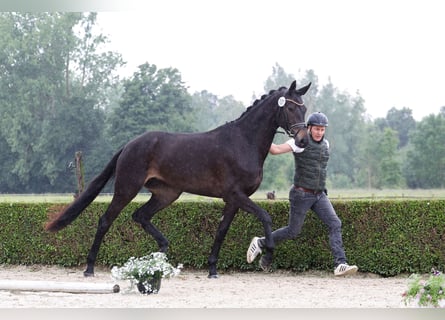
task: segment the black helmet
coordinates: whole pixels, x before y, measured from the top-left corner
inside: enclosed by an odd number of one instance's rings
[[[328,125],[328,118],[323,113],[319,112],[314,112],[316,113],[312,113],[308,118],[307,122],[307,126],[322,126],[327,127]]]

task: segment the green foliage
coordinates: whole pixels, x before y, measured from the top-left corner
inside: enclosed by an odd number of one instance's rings
[[[66,183],[69,177],[66,166],[73,159],[75,151],[81,150],[87,154],[102,136],[105,115],[101,108],[108,100],[105,93],[116,81],[112,71],[121,63],[120,55],[113,53],[98,53],[101,44],[106,43],[106,37],[92,34],[92,28],[95,24],[96,14],[68,13],[0,13],[0,44],[2,48],[0,55],[0,139],[5,160],[2,164],[1,172],[8,172],[7,176],[12,177],[6,187],[16,192],[59,191],[70,191],[70,185]]]
[[[294,170],[294,159],[292,155],[288,154],[278,155],[269,155],[266,159],[264,163],[263,170],[263,180],[260,187],[261,189],[269,191],[276,190],[284,190],[288,189],[291,182],[293,178]],[[291,138],[284,135],[279,135],[281,136],[276,137],[274,143],[282,143],[286,140]]]
[[[169,68],[159,70],[156,66],[146,63],[139,66],[139,70],[133,74],[131,78],[124,81],[124,91],[121,98],[119,106],[113,109],[109,119],[110,125],[112,144],[116,150],[130,140],[147,131],[152,131],[159,130],[177,132],[191,132],[193,128],[190,124],[191,109],[190,102],[190,97],[181,79],[181,76],[177,69]]]
[[[359,165],[356,160],[360,158],[360,145],[362,140],[357,137],[365,137],[364,130],[365,129],[363,115],[365,111],[364,102],[360,95],[352,96],[349,93],[341,91],[330,82],[321,89],[316,101],[316,110],[325,113],[329,120],[329,126],[326,131],[326,137],[330,144],[330,158],[328,166],[328,176],[334,188],[343,188],[344,186],[337,183],[335,179],[335,175],[340,175],[348,177],[350,182],[356,183],[357,175],[357,169]]]
[[[422,307],[443,307],[443,301],[445,298],[445,277],[442,273],[437,271],[433,271],[433,275],[432,273],[427,280],[423,280],[419,274],[412,274],[409,278],[409,283],[407,291],[403,294],[404,298],[405,304],[409,304],[411,302],[415,302],[417,306]]]
[[[443,140],[443,133],[445,130],[445,116],[441,115],[431,115],[423,119],[417,126],[410,136],[411,141],[413,148],[408,151],[407,157],[408,167],[407,165],[408,177],[408,186],[416,188],[429,188],[427,187],[441,188],[445,187],[445,144]]]
[[[387,126],[397,132],[398,136],[398,148],[401,148],[407,145],[409,141],[409,134],[414,130],[416,126],[416,122],[412,115],[412,110],[405,107],[399,110],[393,107],[387,113],[386,119],[384,119],[384,126]]]
[[[66,167],[73,159],[76,151],[82,151],[87,182],[100,171],[118,148],[136,136],[148,130],[163,130],[175,132],[207,131],[239,117],[246,107],[231,95],[221,98],[205,89],[190,96],[178,70],[173,68],[160,69],[147,62],[140,66],[129,79],[119,79],[115,72],[123,63],[120,53],[102,50],[108,39],[96,30],[96,13],[54,12],[23,13],[19,12],[2,12],[0,16],[0,148],[0,193],[72,192],[76,189],[75,174]],[[311,88],[304,97],[308,115],[317,110],[327,114],[330,124],[326,134],[331,146],[331,156],[328,169],[328,185],[335,188],[356,187],[380,188],[385,187],[437,188],[444,186],[445,161],[443,137],[445,108],[441,107],[441,113],[427,117],[418,123],[412,118],[412,110],[391,108],[385,117],[371,121],[365,111],[365,102],[358,92],[353,95],[338,88],[330,81],[321,87],[314,70],[305,70],[297,80],[300,86],[312,82]],[[291,184],[293,175],[293,159],[287,155],[280,157],[267,157],[264,168],[264,179],[260,188],[268,191],[286,188]],[[261,95],[281,86],[287,86],[297,77],[276,63],[272,68],[272,73],[265,81]],[[274,142],[282,142],[288,137],[278,134]]]
[[[288,74],[284,69],[284,68],[277,63],[275,63],[275,64],[272,68],[272,73],[267,79],[265,82],[264,87],[264,92],[267,93],[272,90],[275,90],[281,87],[287,87],[295,80],[295,76],[292,74]]]
[[[208,131],[238,118],[245,110],[245,106],[240,102],[235,100],[233,96],[227,96],[220,99],[215,95],[205,90],[194,93],[192,97],[192,105],[194,116],[195,130],[199,132]]]
[[[375,186],[380,188],[385,187],[399,187],[403,186],[402,179],[401,170],[401,166],[396,157],[397,146],[399,142],[397,137],[396,132],[389,128],[385,128],[383,133],[378,141],[377,140],[375,151],[378,155],[379,165],[381,173],[379,177],[379,183]]]
[[[341,217],[343,224],[344,242],[349,249],[348,254],[352,262],[360,265],[362,271],[367,271],[389,276],[407,272],[428,272],[432,266],[442,266],[444,262],[441,252],[445,249],[439,235],[445,226],[445,222],[442,217],[444,209],[444,201],[364,201],[349,203],[336,203],[336,211],[342,213]]]
[[[445,265],[443,233],[445,235],[445,222],[443,218],[445,200],[429,201],[333,201],[334,207],[343,224],[343,239],[348,260],[352,264],[357,264],[362,272],[370,272],[386,276],[392,276],[402,273],[426,273],[433,267],[440,269]],[[54,264],[68,266],[84,264],[95,234],[98,220],[106,208],[107,203],[92,203],[82,215],[69,226],[55,234],[45,232],[43,228],[48,212],[56,211],[60,205],[48,204],[16,204],[0,204],[0,263],[15,264]],[[206,269],[208,257],[221,216],[223,201],[178,202],[154,216],[153,222],[170,241],[168,256],[173,264],[183,263],[185,267]],[[327,229],[311,211],[307,217],[301,233],[295,240],[286,241],[277,246],[272,268],[283,269],[298,271],[311,270],[332,270],[332,258],[329,247]],[[131,256],[139,257],[158,251],[157,243],[132,221],[131,215],[142,203],[131,202],[116,220],[105,237],[98,258],[98,264],[109,266],[122,264]],[[245,252],[252,237],[264,235],[262,224],[250,214],[241,211],[236,215],[220,251],[218,269],[259,270],[258,264],[246,264]],[[257,203],[272,215],[274,229],[287,225],[289,201],[258,201]]]

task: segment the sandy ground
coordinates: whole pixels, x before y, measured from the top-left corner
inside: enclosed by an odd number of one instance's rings
[[[0,266],[0,280],[58,281],[62,282],[119,284],[120,293],[71,293],[61,292],[10,290],[0,290],[0,308],[7,308],[395,308],[406,307],[402,301],[402,294],[407,286],[407,276],[384,278],[371,274],[359,273],[355,275],[338,278],[329,273],[317,272],[296,273],[275,271],[271,273],[255,272],[238,272],[220,273],[219,279],[207,279],[207,271],[183,270],[179,276],[169,279],[163,279],[159,294],[142,295],[135,289],[130,291],[129,281],[116,281],[112,279],[109,269],[97,268],[95,276],[91,278],[84,278],[82,268],[65,268],[54,266]]]

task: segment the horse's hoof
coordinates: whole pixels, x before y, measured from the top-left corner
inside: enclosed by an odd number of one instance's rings
[[[210,279],[217,279],[218,277],[218,275],[216,274],[209,274],[208,277]]]
[[[264,257],[266,256],[262,256],[259,262],[259,265],[261,269],[265,272],[269,272],[270,271],[271,263],[267,261],[268,260]]]
[[[84,277],[94,277],[94,272],[92,272],[84,271]]]

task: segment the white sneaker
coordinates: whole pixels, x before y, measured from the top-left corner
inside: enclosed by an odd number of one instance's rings
[[[357,273],[358,267],[354,265],[351,266],[345,263],[343,264],[339,264],[334,271],[334,275],[337,276],[341,276],[353,274]]]
[[[262,251],[259,245],[258,241],[260,238],[258,237],[254,237],[251,242],[247,251],[247,255],[246,255],[248,264],[249,263],[252,263],[259,254],[263,252]]]

